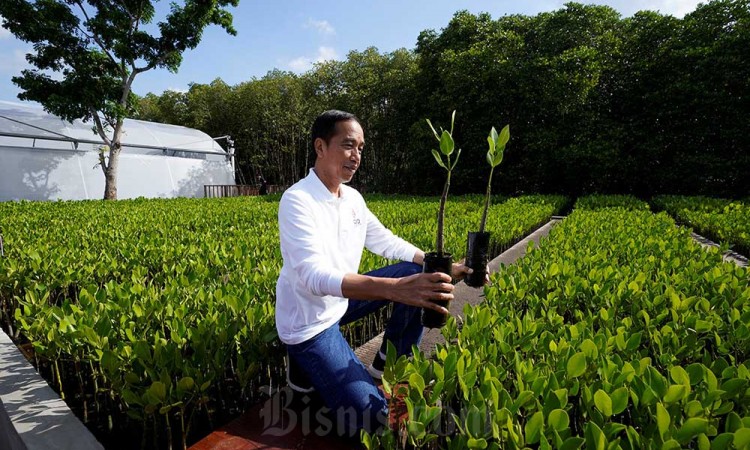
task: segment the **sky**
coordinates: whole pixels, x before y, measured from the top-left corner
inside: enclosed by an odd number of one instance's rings
[[[166,90],[186,91],[191,83],[208,83],[218,78],[231,85],[261,77],[274,68],[301,73],[311,69],[315,62],[333,59],[344,60],[349,51],[375,47],[383,53],[401,48],[414,49],[419,32],[428,29],[439,30],[446,26],[456,11],[467,10],[473,13],[488,12],[494,19],[510,14],[533,15],[562,8],[565,0],[362,0],[358,1],[328,0],[240,0],[239,6],[231,9],[237,36],[231,36],[217,26],[207,28],[198,47],[183,54],[183,64],[176,74],[160,68],[138,75],[132,88],[137,95],[144,95],[149,92],[160,94]],[[11,82],[11,78],[30,66],[24,56],[32,50],[31,45],[18,40],[8,31],[0,26],[0,101],[17,101],[18,88]],[[646,9],[681,17],[695,9],[698,0],[608,0],[585,2],[611,6],[625,17]],[[169,7],[169,1],[162,0],[157,3],[156,21],[165,17]]]

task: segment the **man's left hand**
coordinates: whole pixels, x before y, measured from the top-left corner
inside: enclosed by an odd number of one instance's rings
[[[464,279],[469,274],[473,273],[473,269],[472,269],[465,265],[465,261],[461,261],[457,263],[453,263],[451,276],[454,283],[456,283]],[[486,270],[485,283],[483,284],[489,284],[489,270]]]

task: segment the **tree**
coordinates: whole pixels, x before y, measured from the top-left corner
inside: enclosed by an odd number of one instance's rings
[[[219,25],[232,35],[236,34],[227,6],[237,6],[239,0],[186,0],[182,6],[173,3],[165,21],[158,23],[159,35],[153,35],[141,28],[152,22],[155,13],[154,0],[3,0],[0,4],[0,14],[4,19],[3,26],[20,39],[33,44],[34,52],[27,55],[27,60],[36,68],[24,70],[20,76],[13,77],[13,82],[22,89],[19,99],[41,102],[46,111],[70,121],[76,119],[93,120],[95,131],[105,144],[100,148],[99,160],[105,179],[104,199],[117,199],[117,171],[121,145],[123,119],[133,113],[132,84],[137,75],[155,68],[164,68],[176,73],[182,60],[182,53],[197,46],[207,25]],[[54,77],[52,72],[61,73],[62,77]]]

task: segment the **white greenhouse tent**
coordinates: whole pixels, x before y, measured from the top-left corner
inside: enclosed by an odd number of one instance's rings
[[[104,175],[98,164],[98,150],[103,144],[91,125],[77,120],[72,124],[35,107],[0,101],[0,201],[15,200],[56,200],[101,199],[104,191]],[[204,185],[235,185],[233,151],[226,152],[209,136],[201,131],[185,127],[136,120],[126,119],[123,128],[123,149],[120,155],[118,174],[118,198],[155,197],[204,197]]]

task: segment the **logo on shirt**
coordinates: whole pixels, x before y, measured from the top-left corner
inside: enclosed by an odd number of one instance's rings
[[[352,211],[353,224],[359,226],[357,225],[361,225],[361,221],[360,220],[357,216],[356,212],[353,208]]]

